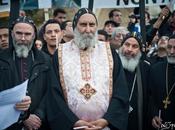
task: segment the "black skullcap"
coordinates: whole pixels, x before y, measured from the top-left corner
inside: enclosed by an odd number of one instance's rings
[[[140,34],[140,33],[133,32],[131,33],[126,34],[126,35],[123,40],[121,45],[123,45],[127,39],[131,38],[135,38],[137,41],[139,45],[141,52],[142,50],[142,45],[143,47],[142,42],[142,38]]]
[[[97,22],[98,24],[97,19],[95,15],[90,9],[86,8],[83,8],[79,9],[77,13],[75,15],[73,21],[73,31],[77,25],[79,19],[82,15],[87,14],[85,13],[91,14],[95,17],[96,21],[96,24]]]
[[[35,25],[33,20],[30,18],[25,16],[21,16],[17,18],[12,24],[10,28],[11,28],[12,31],[14,27],[17,23],[26,23],[30,25],[34,28],[35,34],[36,37],[37,35],[37,30],[36,25]]]

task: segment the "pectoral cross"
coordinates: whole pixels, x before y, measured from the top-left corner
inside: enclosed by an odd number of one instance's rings
[[[80,89],[80,93],[83,95],[86,100],[89,100],[93,94],[94,95],[96,92],[96,90],[90,86],[91,85],[87,83],[87,85],[86,83],[84,87]]]
[[[168,100],[170,99],[169,98],[168,95],[165,99],[164,101],[163,99],[164,109],[167,109],[167,106],[172,102]]]

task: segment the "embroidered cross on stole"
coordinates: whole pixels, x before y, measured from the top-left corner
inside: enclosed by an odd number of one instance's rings
[[[90,84],[86,83],[83,88],[80,89],[80,93],[83,95],[86,100],[89,100],[90,99],[93,94],[94,96],[97,91],[93,88],[92,88]]]

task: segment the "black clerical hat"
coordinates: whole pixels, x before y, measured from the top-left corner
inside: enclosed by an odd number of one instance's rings
[[[142,52],[142,47],[143,47],[142,43],[142,39],[141,34],[136,32],[134,32],[130,33],[126,34],[126,35],[123,40],[121,45],[123,45],[126,40],[130,38],[134,38],[138,41],[140,49]]]
[[[37,35],[37,30],[36,26],[34,22],[31,18],[25,16],[21,16],[17,18],[12,24],[10,28],[12,31],[13,29],[15,25],[15,24],[20,23],[26,23],[30,25],[34,28],[35,34],[36,37]]]
[[[83,8],[79,9],[77,13],[75,15],[73,21],[73,31],[77,25],[79,19],[82,15],[87,14],[85,13],[91,14],[95,17],[96,21],[96,24],[97,22],[98,24],[97,19],[95,15],[90,9],[86,8]]]

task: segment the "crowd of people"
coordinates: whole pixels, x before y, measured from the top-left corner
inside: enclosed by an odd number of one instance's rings
[[[149,12],[145,10],[146,36],[146,43],[143,42],[140,32],[139,16],[133,12],[129,16],[129,22],[127,27],[121,26],[122,20],[122,14],[119,9],[114,9],[109,12],[109,18],[104,24],[102,29],[98,29],[98,20],[95,14],[89,8],[82,8],[78,10],[72,20],[65,19],[67,12],[59,8],[54,10],[52,18],[44,22],[38,32],[36,26],[32,19],[24,15],[16,19],[10,27],[1,24],[0,29],[0,92],[16,86],[22,83],[28,79],[27,91],[26,95],[21,102],[16,103],[14,109],[22,111],[17,122],[16,122],[4,130],[103,130],[152,130],[175,129],[175,46],[175,11],[171,12],[167,6],[161,9],[160,14],[155,22],[151,24],[151,18]]]

